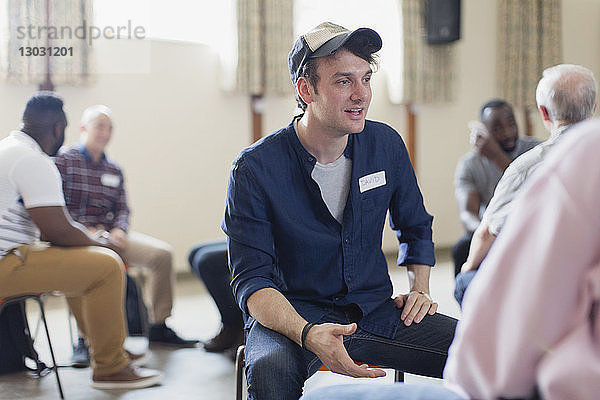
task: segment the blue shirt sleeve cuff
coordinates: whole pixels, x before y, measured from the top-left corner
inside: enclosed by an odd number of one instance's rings
[[[425,265],[434,266],[435,264],[434,245],[432,241],[428,240],[421,240],[408,243],[401,243],[399,247],[398,256],[398,265],[406,266],[407,265]]]
[[[250,296],[257,291],[261,289],[268,288],[272,288],[276,290],[279,290],[271,280],[266,278],[261,277],[257,277],[243,283],[243,287],[238,286],[233,288],[238,304],[240,308],[245,314],[250,315],[247,305],[247,301]]]

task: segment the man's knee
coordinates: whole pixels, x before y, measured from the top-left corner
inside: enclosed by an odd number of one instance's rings
[[[212,276],[216,274],[230,274],[227,262],[227,250],[201,250],[197,252],[192,260],[191,266],[194,273],[198,276],[203,279],[204,276]]]
[[[301,388],[308,374],[302,349],[286,337],[255,322],[247,338],[246,347],[247,378],[249,383],[253,384],[255,388],[262,387],[266,384],[279,387]]]
[[[124,265],[122,260],[116,252],[107,248],[94,246],[92,247],[86,248],[85,253],[77,253],[78,260],[81,260],[81,265],[77,265],[75,268],[80,269],[83,267],[87,272],[88,276],[93,276],[98,280],[118,282],[122,286],[124,286]]]
[[[249,392],[256,398],[298,398],[302,393],[302,388],[307,377],[306,368],[300,360],[288,351],[278,346],[272,346],[269,351],[261,351],[257,357],[252,357],[247,366],[247,377]]]
[[[261,373],[265,373],[279,375],[290,376],[297,373],[300,368],[300,364],[296,362],[294,358],[287,352],[283,351],[271,351],[262,353],[259,357],[255,358],[249,366],[254,371]]]
[[[99,259],[101,263],[106,265],[109,269],[115,273],[122,275],[125,268],[124,263],[120,256],[114,251],[110,249],[106,248],[97,248],[100,250]]]
[[[171,246],[167,246],[169,247],[162,248],[159,252],[159,253],[158,257],[165,263],[169,265],[173,264],[172,263],[173,255],[173,250]]]
[[[196,245],[198,246],[194,246],[189,252],[187,257],[188,263],[192,269],[193,271],[194,267],[194,261],[196,254],[204,247],[201,245]]]
[[[114,251],[104,247],[94,246],[89,248],[88,253],[84,256],[89,259],[90,263],[92,263],[103,266],[108,269],[122,271],[124,267],[123,261],[119,255]]]
[[[152,264],[161,268],[172,268],[173,250],[171,246],[165,243],[159,247],[153,248],[152,259]]]

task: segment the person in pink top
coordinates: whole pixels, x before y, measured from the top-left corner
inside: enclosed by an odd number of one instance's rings
[[[463,318],[459,323],[444,372],[445,386],[407,385],[352,385],[317,389],[304,396],[306,400],[367,398],[375,400],[408,399],[485,399],[510,398],[555,400],[572,399],[585,400],[598,398],[600,391],[600,315],[597,311],[600,299],[600,209],[597,204],[600,197],[600,120],[596,119],[575,125],[569,136],[556,146],[516,197],[513,211],[465,296],[463,306]]]
[[[572,134],[563,140],[531,179],[509,219],[465,297],[462,322],[458,326],[444,374],[449,382],[460,387],[473,398],[526,398],[532,395],[536,387],[544,400],[573,399],[597,399],[600,393],[600,317],[596,310],[600,295],[600,210],[597,203],[600,196],[600,120],[574,126]]]

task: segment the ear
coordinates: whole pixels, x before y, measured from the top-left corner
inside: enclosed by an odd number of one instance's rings
[[[60,138],[62,134],[63,129],[63,125],[59,122],[58,122],[54,124],[54,137],[56,138]]]
[[[310,104],[313,100],[314,90],[311,84],[306,77],[299,77],[296,84],[296,88],[298,93],[302,99],[306,104]]]
[[[541,114],[543,120],[546,121],[551,122],[551,120],[549,116],[549,114],[545,106],[541,106],[541,105],[538,107]]]

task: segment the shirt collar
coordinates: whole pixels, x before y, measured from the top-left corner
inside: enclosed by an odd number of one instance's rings
[[[293,119],[288,128],[291,132],[289,135],[291,143],[296,152],[305,165],[310,166],[309,173],[313,169],[316,162],[316,157],[306,150],[300,141],[297,131],[297,122],[301,117],[301,115],[293,118]],[[345,148],[343,153],[346,158],[352,159],[352,154],[353,142],[355,134],[349,134],[347,144]]]
[[[79,143],[76,147],[76,148],[84,157],[85,158],[90,161],[93,161],[92,157],[83,143]],[[106,156],[104,152],[103,151],[102,156],[100,162],[106,160]]]
[[[516,144],[514,148],[514,149],[507,153],[510,158],[513,159],[515,158],[517,153],[519,149],[520,136],[519,138],[518,136],[516,140]]]
[[[11,131],[10,136],[16,139],[20,142],[35,150],[45,154],[44,152],[37,141],[32,137],[26,133],[22,131]]]
[[[520,136],[518,136],[516,140],[516,144],[513,150],[508,153],[507,153],[511,159],[514,159],[522,153],[521,146],[522,141]]]
[[[568,125],[564,125],[560,126],[553,131],[552,132],[550,136],[549,140],[554,140],[556,139],[563,134],[564,134],[565,131],[573,125],[570,124],[566,124]]]

